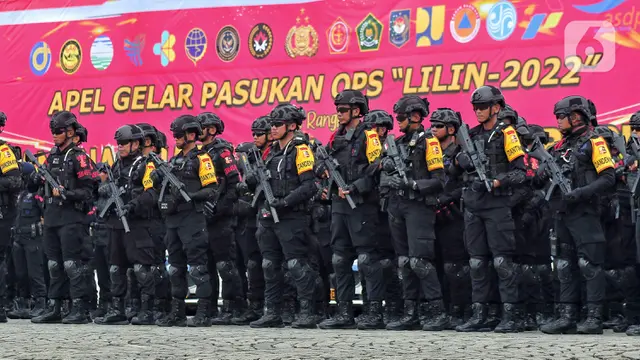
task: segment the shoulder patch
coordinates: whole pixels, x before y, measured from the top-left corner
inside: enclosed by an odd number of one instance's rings
[[[313,170],[314,165],[315,161],[313,154],[308,145],[304,144],[296,146],[297,153],[296,154],[296,163],[297,171],[298,175],[308,171]]]
[[[4,174],[12,170],[15,170],[19,168],[14,152],[11,149],[7,143],[0,145],[0,171]]]
[[[151,175],[152,171],[156,169],[155,164],[151,161],[150,161],[146,163],[145,172],[142,180],[143,186],[145,191],[153,187],[153,180],[151,179]]]
[[[365,130],[366,140],[366,155],[369,163],[372,163],[380,157],[382,152],[382,146],[380,142],[378,134],[375,130]]]
[[[201,183],[203,187],[213,183],[217,183],[217,178],[215,172],[215,168],[212,160],[208,153],[204,153],[199,155],[198,154],[199,162],[199,176]]]
[[[605,170],[610,168],[614,168],[614,163],[606,142],[602,137],[590,138],[592,146],[592,162],[598,174]]]
[[[507,156],[509,163],[516,159],[524,155],[524,151],[516,131],[513,127],[509,125],[502,130],[504,139],[504,150]]]
[[[438,169],[444,169],[444,163],[442,151],[441,146],[437,138],[433,137],[429,137],[425,139],[426,143],[426,149],[425,153],[427,168],[430,172]]]

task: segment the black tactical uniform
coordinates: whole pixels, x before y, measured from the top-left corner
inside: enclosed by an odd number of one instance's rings
[[[209,236],[209,274],[219,274],[222,281],[222,293],[223,303],[222,310],[218,317],[211,320],[212,325],[230,325],[232,317],[241,315],[247,306],[243,298],[242,281],[235,262],[236,258],[236,235],[237,218],[234,212],[234,205],[238,199],[236,187],[239,182],[239,174],[234,155],[233,145],[227,141],[219,137],[224,131],[224,123],[216,114],[206,112],[199,115],[198,119],[203,129],[204,134],[201,138],[203,145],[202,149],[208,153],[212,159],[215,166],[219,187],[216,196],[205,209],[208,223],[207,228]],[[212,282],[212,303],[217,306],[219,294],[219,282],[217,276],[211,276]],[[211,128],[215,129],[215,135],[209,134]]]
[[[278,138],[263,155],[265,170],[257,166],[257,171],[269,170],[270,176],[268,182],[275,198],[272,203],[258,201],[258,229],[256,234],[263,259],[262,265],[265,279],[265,304],[264,317],[251,323],[250,327],[282,327],[281,309],[284,284],[284,276],[282,265],[285,260],[296,286],[300,309],[297,320],[292,323],[293,328],[315,328],[314,305],[315,280],[317,276],[311,267],[309,258],[310,246],[306,233],[308,227],[307,210],[308,201],[315,193],[314,157],[307,141],[303,134],[297,131],[286,130],[285,137],[292,136],[291,140],[281,149]],[[290,104],[280,104],[274,108],[270,114],[272,126],[288,126],[293,123],[299,127],[306,116],[305,111]],[[275,209],[280,221],[275,224],[271,208]]]
[[[406,123],[405,127],[400,129],[404,134],[397,139],[396,144],[397,154],[390,152],[390,137],[385,140],[385,156],[382,163],[381,185],[390,187],[388,211],[390,228],[398,260],[398,267],[401,275],[405,305],[404,314],[400,320],[387,325],[387,330],[411,330],[420,328],[419,308],[420,290],[427,302],[423,329],[432,331],[443,330],[447,324],[442,295],[442,291],[435,264],[436,257],[435,244],[435,206],[437,202],[437,195],[442,191],[445,178],[442,152],[439,141],[426,131],[421,123],[429,113],[427,100],[414,95],[402,97],[393,107],[399,123]]]
[[[640,298],[631,296],[627,296],[626,302],[624,306],[624,313],[628,326],[626,334],[630,336],[636,336],[640,335]],[[632,133],[627,144],[627,150],[630,156],[625,163],[628,166],[635,166],[640,162],[640,140],[637,135],[640,130],[640,110],[631,116],[630,123]],[[636,261],[633,267],[635,271],[630,273],[625,269],[623,283],[631,287],[634,282],[637,284],[640,259],[639,253],[640,249],[636,242]],[[633,206],[634,212],[631,216],[635,217],[634,239],[638,239],[640,228],[640,223],[638,220],[638,199],[635,195],[633,198]],[[633,170],[628,167],[625,180],[629,188],[632,189],[637,180],[638,174],[637,168]]]
[[[15,195],[21,190],[22,184],[22,180],[20,171],[14,149],[4,141],[0,140],[0,212],[1,216],[0,221],[0,322],[6,322],[6,315],[5,310],[2,306],[7,298],[7,281],[8,263],[10,255],[11,241],[11,228],[15,214]],[[4,113],[0,112],[0,127],[5,127],[7,119]]]
[[[167,178],[163,178],[158,170],[154,171],[158,178],[153,184],[160,184],[159,206],[166,218],[167,235],[165,239],[169,255],[169,271],[172,289],[172,307],[170,315],[155,322],[160,326],[186,326],[185,299],[188,293],[187,269],[189,265],[189,274],[197,288],[198,307],[197,314],[207,315],[211,306],[211,287],[207,253],[209,246],[206,220],[203,210],[205,202],[213,199],[217,190],[217,180],[213,162],[207,153],[194,148],[185,154],[181,151],[170,160],[171,171],[183,185],[182,189],[178,188],[170,183]],[[172,122],[170,129],[176,139],[184,138],[186,145],[196,141],[187,139],[187,133],[201,135],[202,131],[200,124],[194,116],[182,115]],[[186,202],[179,190],[186,192],[191,201]]]
[[[12,232],[13,236],[13,245],[12,254],[14,261],[17,280],[25,285],[29,292],[34,304],[33,310],[29,311],[29,299],[25,297],[17,298],[21,308],[14,310],[18,318],[29,319],[43,314],[45,310],[47,291],[44,279],[42,236],[43,232],[42,218],[43,212],[43,199],[37,193],[39,186],[29,183],[29,175],[34,169],[31,164],[23,162],[20,165],[22,169],[25,188],[18,196],[17,207],[17,214]]]
[[[482,123],[468,131],[476,150],[462,151],[456,158],[457,162],[462,169],[466,170],[466,186],[463,190],[465,225],[465,243],[470,256],[470,274],[472,281],[473,316],[468,322],[456,328],[457,331],[490,331],[493,327],[488,320],[488,304],[492,299],[492,284],[495,280],[494,269],[497,275],[500,299],[503,304],[503,315],[502,320],[495,329],[496,332],[515,332],[519,330],[518,321],[520,268],[512,259],[516,253],[515,226],[511,208],[511,198],[513,191],[525,181],[524,152],[516,131],[512,126],[497,121],[496,109],[505,107],[504,97],[498,89],[492,86],[483,86],[473,92],[471,102],[477,111],[490,111],[489,117],[486,122],[495,121],[495,125],[489,130],[485,130]],[[487,160],[485,164],[487,183],[481,181],[471,160],[475,151],[483,153]],[[476,149],[482,147],[484,152]]]
[[[86,223],[86,217],[92,203],[95,182],[93,177],[95,170],[89,156],[82,150],[74,145],[71,138],[68,134],[70,129],[76,130],[78,123],[74,114],[64,111],[54,115],[50,123],[50,128],[53,134],[67,134],[65,142],[53,149],[47,157],[46,168],[64,189],[65,200],[60,196],[56,196],[49,183],[45,182],[44,241],[44,247],[47,258],[50,277],[49,297],[50,309],[44,315],[31,319],[35,323],[60,322],[62,300],[70,294],[73,302],[72,310],[62,321],[63,323],[84,324],[89,322],[86,305],[90,290],[87,283],[87,274],[90,270],[85,246],[86,240],[89,236],[89,229]],[[43,180],[37,175],[37,180]]]
[[[556,198],[552,199],[552,204],[555,215],[555,231],[557,235],[557,254],[555,267],[560,284],[560,292],[558,300],[559,317],[554,321],[539,328],[543,332],[552,334],[577,332],[595,334],[602,334],[602,304],[604,300],[606,281],[603,269],[606,245],[598,209],[598,197],[609,191],[615,184],[615,168],[606,141],[593,133],[589,126],[593,116],[586,99],[579,96],[569,96],[555,104],[554,113],[558,119],[575,119],[582,122],[581,126],[572,125],[569,129],[564,131],[563,139],[553,147],[556,161],[570,182],[572,191],[568,194],[563,194],[562,199]],[[588,310],[587,318],[576,327],[577,306],[581,298],[580,286],[582,281],[579,274],[583,276]],[[564,120],[572,124],[572,120]]]
[[[127,289],[127,269],[133,267],[135,276],[140,288],[140,311],[132,320],[133,325],[153,325],[155,322],[153,314],[153,304],[155,293],[155,280],[152,268],[155,264],[155,245],[148,229],[150,219],[157,201],[157,194],[153,187],[153,182],[150,174],[154,169],[153,165],[149,166],[141,155],[140,148],[133,149],[134,142],[141,143],[144,138],[142,129],[134,125],[124,125],[117,130],[114,137],[119,146],[129,147],[129,156],[118,158],[112,166],[113,181],[118,189],[125,189],[120,198],[123,202],[130,231],[125,233],[121,219],[117,216],[115,204],[110,204],[108,221],[110,228],[109,257],[109,269],[111,277],[111,293],[113,297],[112,307],[103,318],[94,320],[98,325],[129,324],[124,307],[124,300]],[[119,196],[112,193],[108,181],[100,185],[99,192],[110,197]]]
[[[368,100],[360,91],[346,90],[337,95],[334,102],[338,110],[345,109],[349,114],[349,122],[341,125],[328,142],[327,151],[339,164],[338,170],[347,185],[347,190],[356,206],[353,210],[346,199],[339,196],[340,189],[333,185],[329,195],[332,199],[331,213],[331,245],[333,252],[332,262],[336,276],[338,311],[334,318],[323,321],[319,326],[323,329],[340,329],[356,327],[352,311],[352,302],[355,291],[355,283],[352,271],[353,260],[358,259],[358,267],[364,275],[366,283],[367,298],[369,302],[368,315],[356,325],[361,329],[384,328],[382,302],[384,298],[385,288],[383,268],[383,259],[380,253],[377,234],[379,198],[376,193],[375,173],[378,167],[381,153],[381,145],[377,132],[361,121],[362,117],[368,113]],[[316,171],[321,175],[327,171],[323,163]],[[360,109],[359,115],[354,118],[354,109]]]
[[[165,316],[170,309],[171,289],[168,272],[165,264],[166,260],[166,246],[164,240],[166,231],[163,217],[158,208],[154,207],[151,212],[147,228],[153,240],[155,246],[153,271],[156,287],[154,305],[154,318],[157,320]],[[145,154],[149,151],[160,154],[161,150],[167,148],[167,141],[165,135],[154,127],[146,123],[140,123],[136,125],[142,129],[145,140],[144,152]],[[144,160],[148,167],[156,167],[147,155]],[[148,138],[150,145],[145,145]]]
[[[454,139],[446,147],[442,144],[444,166],[446,173],[445,178],[444,191],[437,197],[436,218],[435,228],[436,240],[442,260],[445,286],[442,287],[448,290],[448,299],[450,304],[448,329],[455,329],[455,327],[464,324],[465,312],[471,303],[471,285],[469,261],[469,256],[465,248],[464,239],[464,217],[460,207],[460,200],[462,195],[463,181],[461,174],[450,171],[456,156],[461,150],[459,145],[455,143],[455,133],[461,125],[460,114],[450,109],[440,108],[431,114],[431,124],[432,130],[444,127],[446,131],[446,136],[437,139],[442,143],[450,138]],[[449,132],[450,128],[454,129],[453,133]]]
[[[381,254],[385,284],[385,301],[384,322],[385,326],[391,322],[399,320],[403,314],[402,292],[402,288],[398,274],[397,259],[393,245],[393,241],[389,224],[387,209],[388,203],[388,188],[380,188],[378,183],[378,192],[380,195],[380,207],[378,213],[378,225],[377,229],[378,247]],[[390,114],[383,110],[372,110],[364,117],[364,122],[369,125],[378,132],[380,142],[384,143],[389,131],[393,130],[393,119]],[[363,272],[360,277],[363,291],[363,299],[366,294],[366,280]],[[364,304],[365,308],[368,306],[368,299]],[[366,309],[363,314],[367,314]]]

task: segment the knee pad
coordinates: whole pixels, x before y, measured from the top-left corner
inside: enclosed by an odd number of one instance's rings
[[[238,274],[237,270],[234,263],[230,261],[221,261],[216,263],[216,268],[219,273],[221,278],[226,281],[232,280],[231,279],[235,276],[233,275]]]
[[[436,271],[434,265],[429,261],[423,258],[412,257],[410,260],[410,264],[411,268],[416,275],[421,279],[426,278],[432,271]]]
[[[472,280],[479,281],[483,280],[488,274],[489,268],[491,262],[486,258],[482,258],[472,257],[469,261],[470,271],[470,275]]]
[[[508,279],[516,275],[517,275],[517,270],[518,265],[514,263],[511,258],[502,256],[494,257],[493,264],[495,269],[497,273],[499,279],[504,280]]]
[[[205,283],[209,282],[210,277],[207,266],[203,265],[191,265],[189,269],[189,275],[192,279],[196,285],[204,284]]]
[[[295,281],[299,281],[303,279],[306,275],[310,273],[312,270],[309,264],[306,260],[300,259],[290,259],[287,263],[291,275]]]
[[[75,279],[79,277],[84,275],[85,271],[88,268],[86,264],[83,264],[79,261],[73,260],[66,260],[68,261],[64,261],[64,268],[67,275],[70,279]]]
[[[280,267],[276,268],[276,265],[272,261],[267,259],[263,259],[262,264],[263,271],[264,275],[264,278],[268,280],[272,280],[276,278],[278,270],[279,271],[280,271]]]
[[[573,281],[573,271],[570,260],[565,259],[561,258],[557,260],[556,265],[559,283],[567,283]]]
[[[139,282],[144,282],[153,277],[153,275],[151,271],[151,267],[147,265],[138,264],[134,264],[134,272]]]
[[[458,280],[465,279],[469,277],[470,271],[470,267],[468,263],[444,263],[444,271],[447,277],[453,281],[453,279]]]
[[[53,260],[48,260],[47,264],[48,268],[51,273],[59,272],[62,269],[57,261]]]
[[[594,264],[583,258],[580,258],[578,262],[581,274],[585,280],[592,280],[596,278],[602,271],[602,267]]]
[[[536,270],[534,265],[525,264],[521,265],[523,279],[525,283],[532,284],[536,284],[540,282],[540,278],[538,273],[534,270]]]
[[[337,254],[333,254],[332,259],[332,264],[334,268],[334,271],[338,274],[350,273],[351,271],[352,264],[350,263],[349,262],[347,258]]]
[[[169,266],[168,272],[169,276],[169,277],[173,277],[178,275],[181,269],[176,266]]]
[[[247,268],[248,270],[252,270],[258,267],[258,262],[253,260],[249,260],[247,263]]]
[[[606,278],[608,282],[614,286],[614,287],[619,289],[620,288],[621,280],[621,272],[617,269],[609,269],[604,271],[605,278]]]
[[[372,269],[371,256],[367,253],[362,253],[364,254],[359,254],[357,259],[358,263],[358,268],[365,276],[370,274]]]
[[[620,270],[622,279],[623,286],[630,288],[636,286],[637,286],[638,280],[636,273],[636,270],[634,266],[628,266]]]
[[[383,259],[379,261],[383,269],[389,269],[392,265],[392,260],[390,259]]]

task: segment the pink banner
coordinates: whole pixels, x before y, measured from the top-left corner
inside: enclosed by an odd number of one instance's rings
[[[508,103],[530,122],[554,128],[553,104],[564,96],[578,94],[591,98],[598,108],[600,123],[619,125],[625,123],[633,112],[640,110],[640,86],[635,73],[640,45],[640,7],[624,0],[596,0],[446,1],[428,3],[416,0],[251,0],[219,1],[217,6],[203,0],[167,1],[152,0],[140,1],[4,1],[0,8],[0,28],[5,55],[0,62],[0,93],[8,122],[3,137],[26,147],[50,149],[49,115],[58,110],[72,110],[89,130],[89,144],[96,159],[109,161],[115,128],[127,123],[148,122],[167,132],[169,124],[178,115],[214,111],[226,122],[224,137],[235,143],[250,140],[250,124],[255,118],[267,114],[277,103],[287,101],[304,106],[309,116],[303,129],[324,141],[337,126],[332,96],[346,87],[363,90],[370,98],[371,108],[391,111],[394,102],[405,93],[427,96],[433,108],[448,107],[461,111],[466,122],[476,122],[469,101],[472,90],[487,83],[502,88]]]

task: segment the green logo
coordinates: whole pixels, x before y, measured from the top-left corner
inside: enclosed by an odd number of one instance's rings
[[[356,31],[358,38],[358,44],[361,52],[371,51],[375,51],[379,50],[380,43],[383,32],[383,25],[373,14],[369,13],[365,19],[357,26]]]

